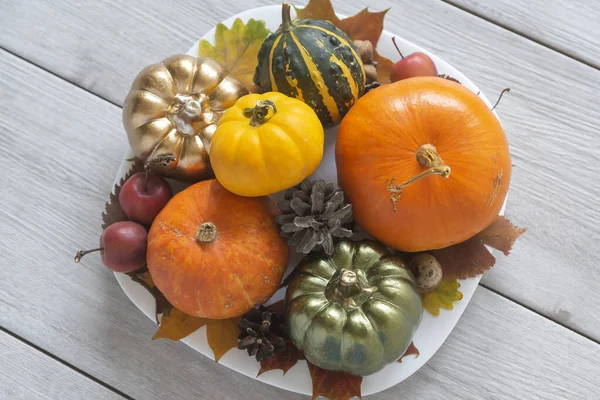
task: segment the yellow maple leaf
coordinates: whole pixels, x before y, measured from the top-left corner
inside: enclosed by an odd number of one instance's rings
[[[448,310],[453,310],[453,303],[463,299],[463,294],[457,289],[461,287],[457,281],[443,280],[434,291],[424,294],[422,298],[423,306],[428,312],[435,316],[439,316],[441,307]]]
[[[234,317],[236,318],[217,320],[208,320],[207,325],[207,335],[208,343],[214,353],[215,361],[219,361],[222,356],[228,351],[233,348],[237,348],[240,317]]]
[[[152,339],[164,338],[176,341],[188,336],[205,325],[207,326],[207,341],[214,354],[215,360],[218,362],[220,358],[232,348],[237,348],[240,317],[219,320],[215,319],[206,319],[189,315],[175,308],[172,308],[162,316],[160,326]]]
[[[213,58],[229,71],[230,74],[244,84],[250,92],[256,92],[257,89],[253,82],[253,78],[257,62],[258,52],[265,38],[269,35],[270,31],[265,26],[265,22],[251,19],[245,25],[241,19],[237,18],[230,29],[220,22],[216,27],[214,45],[206,40],[201,40],[198,47],[198,53],[200,56]]]
[[[164,313],[161,319],[160,325],[157,331],[153,337],[153,339],[166,338],[175,341],[179,340],[191,334],[206,324],[209,320],[202,318],[191,316],[175,308],[171,308],[168,312]]]

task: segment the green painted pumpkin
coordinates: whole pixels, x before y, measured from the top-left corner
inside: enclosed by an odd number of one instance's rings
[[[404,354],[411,342],[422,316],[422,303],[413,278],[400,258],[392,255],[381,244],[371,241],[354,242],[343,240],[336,244],[333,256],[322,255],[309,257],[301,262],[295,271],[286,293],[286,311],[290,339],[304,354],[307,360],[324,369],[344,371],[351,374],[363,376],[375,373]]]
[[[269,35],[263,43],[258,55],[258,63],[253,80],[262,92],[276,91],[301,100],[312,107],[325,127],[336,125],[365,91],[366,76],[363,64],[357,49],[350,38],[329,21],[306,19],[291,21],[289,4],[283,3],[283,22],[277,31]]]

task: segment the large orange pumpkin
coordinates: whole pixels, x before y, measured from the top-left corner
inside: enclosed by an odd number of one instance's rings
[[[214,319],[231,318],[245,313],[257,303],[264,303],[278,288],[288,260],[288,246],[280,236],[278,227],[274,221],[277,211],[275,204],[267,197],[246,198],[230,193],[215,180],[208,180],[192,185],[172,198],[155,219],[148,235],[147,265],[154,283],[172,305],[190,315]]]
[[[336,148],[336,159],[340,184],[352,203],[355,220],[377,239],[395,249],[406,251],[418,251],[441,248],[466,240],[490,225],[501,209],[509,186],[511,171],[511,162],[507,141],[501,124],[485,103],[474,93],[459,84],[435,77],[421,77],[404,80],[375,89],[360,99],[343,119],[339,131]]]

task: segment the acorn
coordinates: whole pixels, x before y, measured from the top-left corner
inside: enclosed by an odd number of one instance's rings
[[[413,275],[417,284],[417,288],[421,294],[427,293],[435,290],[442,280],[443,272],[441,265],[435,257],[428,253],[421,253],[412,258],[409,264],[409,268]]]

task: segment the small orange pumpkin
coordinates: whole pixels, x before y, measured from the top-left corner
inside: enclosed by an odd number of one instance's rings
[[[288,248],[286,242],[280,237],[278,228],[274,220],[277,210],[275,204],[267,197],[246,198],[233,194],[225,189],[214,179],[192,185],[172,198],[154,221],[148,235],[147,265],[155,284],[173,306],[190,315],[213,319],[231,318],[244,314],[257,303],[263,303],[274,294],[279,287],[288,260]]]
[[[336,159],[340,184],[352,203],[355,220],[377,239],[395,249],[412,252],[446,247],[466,240],[490,225],[501,209],[508,190],[511,174],[511,163],[507,140],[500,122],[480,98],[462,85],[436,77],[421,77],[404,80],[375,89],[360,99],[342,120],[336,146]]]

